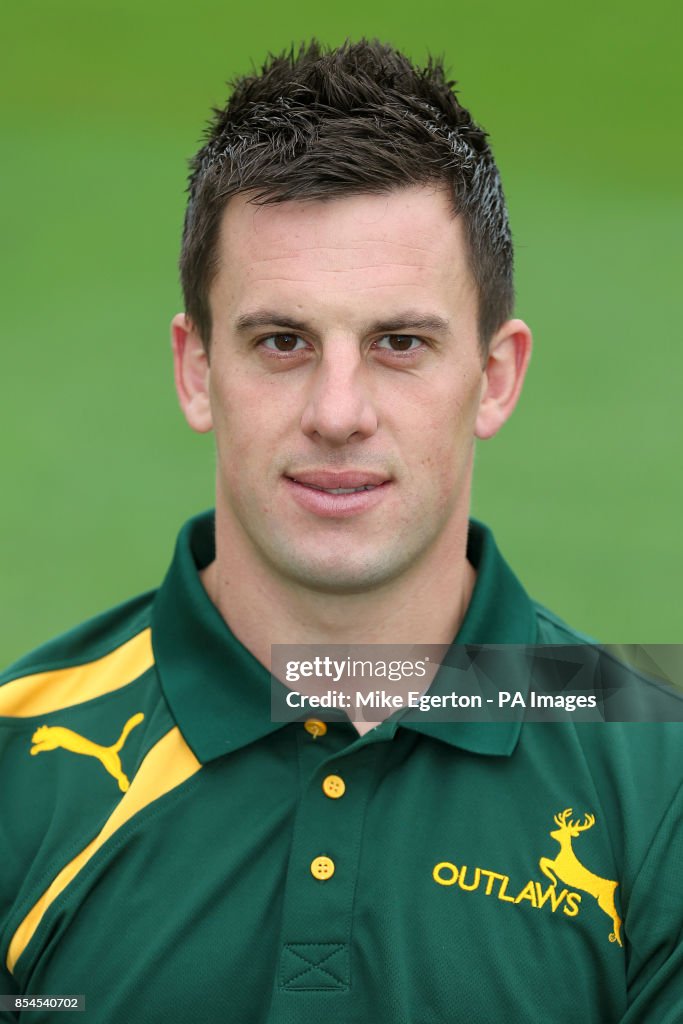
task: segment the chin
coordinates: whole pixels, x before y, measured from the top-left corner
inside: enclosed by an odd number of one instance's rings
[[[299,585],[321,593],[334,594],[348,594],[359,593],[374,589],[390,581],[402,572],[409,562],[404,559],[378,559],[376,551],[372,557],[354,556],[349,553],[332,557],[328,553],[325,557],[288,559],[286,565],[280,564],[280,572]]]

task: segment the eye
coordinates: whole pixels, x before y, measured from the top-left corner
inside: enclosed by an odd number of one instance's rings
[[[395,353],[410,353],[417,352],[424,344],[421,339],[415,336],[399,334],[386,334],[376,342],[375,347],[384,351]]]
[[[303,351],[307,348],[306,342],[298,335],[286,334],[274,334],[262,339],[259,344],[269,352],[284,354]]]

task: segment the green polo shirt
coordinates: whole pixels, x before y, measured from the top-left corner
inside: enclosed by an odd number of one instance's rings
[[[348,721],[333,722],[317,737],[302,723],[271,722],[269,673],[235,638],[208,598],[196,572],[214,558],[212,516],[207,513],[184,526],[169,573],[160,589],[124,604],[39,649],[0,678],[0,857],[0,992],[85,995],[86,1013],[63,1018],[107,1024],[299,1024],[303,1022],[417,1024],[524,1022],[671,1024],[683,1020],[683,798],[683,726],[674,724],[535,724],[389,720],[360,738]],[[584,640],[528,598],[482,524],[471,523],[468,556],[479,573],[457,644],[571,644]],[[19,1017],[0,1013],[0,1020],[52,1021],[54,1014],[37,1010]]]

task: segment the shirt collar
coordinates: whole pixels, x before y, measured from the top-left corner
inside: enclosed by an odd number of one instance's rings
[[[460,645],[528,645],[538,643],[536,615],[533,603],[499,551],[491,531],[481,522],[471,518],[468,531],[467,558],[477,571],[477,578],[470,602],[454,643]],[[424,718],[405,721],[403,726],[477,754],[506,756],[513,752],[519,737],[523,716],[521,711],[517,717],[507,721],[478,723],[463,721],[437,721]],[[513,687],[506,678],[505,688],[524,690],[529,682],[522,676]],[[440,680],[438,675],[429,691],[438,693]],[[515,659],[509,659],[505,665],[512,667]]]
[[[180,532],[170,569],[154,600],[152,612],[152,642],[161,685],[174,717],[195,755],[203,763],[236,750],[282,727],[270,719],[271,677],[267,669],[238,641],[209,598],[197,573],[211,562],[215,556],[214,512],[206,512],[188,521]],[[467,557],[477,570],[477,579],[468,609],[454,644],[532,644],[536,642],[536,620],[532,602],[500,554],[490,531],[481,523],[471,519],[468,536]],[[391,738],[400,725],[474,753],[505,755],[514,751],[522,720],[493,723],[402,721],[397,715],[366,735],[374,740]]]

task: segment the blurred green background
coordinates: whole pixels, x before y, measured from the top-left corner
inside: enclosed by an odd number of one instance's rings
[[[181,522],[213,502],[213,441],[190,433],[175,405],[167,324],[180,305],[176,266],[188,158],[197,147],[210,107],[226,98],[225,80],[291,43],[315,35],[333,45],[348,37],[379,36],[422,62],[428,53],[445,54],[463,101],[491,134],[509,200],[517,251],[518,311],[534,328],[536,349],[522,404],[500,437],[479,446],[473,512],[491,524],[508,559],[532,594],[579,628],[612,643],[673,643],[681,640],[681,390],[683,355],[679,334],[681,202],[677,9],[672,2],[551,5],[538,2],[398,5],[379,2],[232,5],[207,2],[27,0],[4,10],[2,115],[3,345],[0,659],[3,663],[76,622],[161,581]]]

